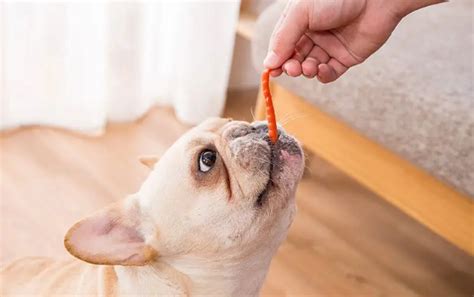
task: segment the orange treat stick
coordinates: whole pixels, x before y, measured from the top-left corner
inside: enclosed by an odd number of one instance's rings
[[[266,116],[268,124],[268,131],[269,137],[272,143],[276,143],[278,137],[278,133],[276,121],[275,113],[273,105],[272,98],[270,91],[269,83],[270,73],[270,69],[265,69],[261,75],[261,79],[262,89],[266,104]]]

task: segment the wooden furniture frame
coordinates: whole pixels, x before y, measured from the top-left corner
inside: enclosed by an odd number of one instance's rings
[[[469,197],[457,191],[401,157],[364,136],[339,120],[323,112],[311,104],[275,83],[271,81],[271,89],[273,96],[277,119],[292,119],[285,125],[285,129],[302,141],[306,149],[322,157],[353,178],[401,210],[439,235],[474,256],[474,203]],[[236,33],[247,39],[252,39],[256,17],[246,11],[243,4]],[[259,119],[265,119],[265,111],[264,100],[260,90],[256,107],[255,116]]]

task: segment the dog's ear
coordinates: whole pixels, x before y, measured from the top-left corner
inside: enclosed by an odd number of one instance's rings
[[[84,219],[75,224],[68,232],[65,237],[64,243],[67,250],[74,256],[82,260],[93,264],[114,265],[134,265],[139,266],[147,264],[157,256],[157,252],[145,243],[144,237],[139,230],[140,226],[140,211],[134,199],[126,201],[105,209],[92,216]]]
[[[154,165],[158,162],[159,158],[158,156],[154,155],[141,155],[143,156],[139,156],[138,158],[141,163],[151,169],[153,169]]]

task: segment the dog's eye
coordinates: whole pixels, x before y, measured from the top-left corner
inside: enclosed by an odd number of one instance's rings
[[[202,172],[207,172],[213,167],[215,163],[217,158],[217,154],[215,151],[209,150],[205,150],[200,153],[199,160],[199,170]]]

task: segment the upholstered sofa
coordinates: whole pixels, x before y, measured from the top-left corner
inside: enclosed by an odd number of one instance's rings
[[[294,118],[287,125],[288,129],[299,136],[308,148],[334,164],[389,201],[442,236],[473,254],[472,232],[473,228],[474,164],[473,34],[472,19],[473,4],[472,0],[458,0],[419,10],[406,17],[399,25],[387,43],[364,63],[351,69],[337,81],[329,84],[322,84],[314,79],[282,77],[273,80],[272,88],[279,118]],[[272,30],[284,7],[283,3],[277,2],[270,5],[260,13],[251,33],[254,65],[260,72]],[[257,112],[263,117],[262,100],[258,100]]]

